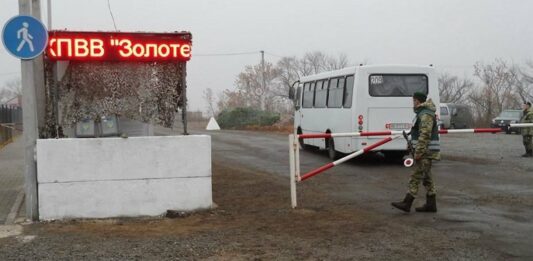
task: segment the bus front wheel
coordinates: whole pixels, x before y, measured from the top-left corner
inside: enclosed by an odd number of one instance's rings
[[[311,147],[310,145],[304,144],[304,139],[300,138],[298,138],[298,141],[301,148],[305,150],[309,150]],[[297,132],[297,134],[302,134],[302,131],[300,127],[298,127]]]

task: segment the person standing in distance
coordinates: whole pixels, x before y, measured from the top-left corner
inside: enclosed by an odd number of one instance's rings
[[[416,92],[413,96],[414,111],[416,115],[415,123],[411,130],[412,143],[415,148],[415,165],[414,171],[411,175],[408,187],[408,191],[403,201],[390,203],[392,206],[406,212],[410,212],[412,204],[417,194],[420,183],[422,183],[426,189],[426,203],[421,207],[414,209],[418,212],[437,212],[436,199],[436,191],[434,182],[431,171],[432,163],[433,160],[440,160],[440,147],[438,129],[436,118],[436,107],[431,99],[428,100],[425,93]]]
[[[533,157],[533,127],[526,127],[521,129],[521,133],[523,137],[523,143],[525,147],[526,153],[521,157]],[[531,108],[531,103],[529,102],[525,102],[523,106],[523,116],[520,122],[521,123],[533,123],[533,108]]]

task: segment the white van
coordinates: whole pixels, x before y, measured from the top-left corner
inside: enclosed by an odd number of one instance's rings
[[[440,120],[441,124],[440,127],[446,129],[465,129],[471,127],[473,122],[473,118],[470,109],[467,105],[448,103],[440,103]]]
[[[317,74],[300,78],[294,97],[295,103],[294,127],[297,133],[338,133],[368,131],[405,130],[411,128],[415,117],[412,98],[413,92],[422,92],[427,94],[439,109],[439,96],[437,80],[435,69],[431,66],[393,65],[365,65]],[[340,153],[352,153],[385,137],[338,137],[333,139],[310,139],[300,140],[303,146],[313,146],[328,150],[331,159],[338,157]],[[404,156],[406,149],[406,142],[401,138],[375,149],[391,156]]]

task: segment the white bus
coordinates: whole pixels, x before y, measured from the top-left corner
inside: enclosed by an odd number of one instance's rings
[[[431,66],[393,65],[366,65],[341,69],[300,78],[294,97],[295,103],[294,128],[297,133],[337,133],[367,131],[402,130],[411,128],[415,115],[413,109],[412,96],[416,91],[426,93],[439,109],[439,96],[437,79],[435,69]],[[332,139],[311,139],[299,140],[304,147],[312,146],[328,150],[329,157],[333,159],[338,157],[340,153],[352,153],[385,137],[339,137]],[[400,157],[406,154],[406,141],[401,138],[375,149],[389,156]]]

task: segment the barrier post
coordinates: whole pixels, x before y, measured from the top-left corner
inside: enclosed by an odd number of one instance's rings
[[[290,184],[291,202],[292,208],[296,208],[297,204],[296,183],[296,165],[295,154],[297,146],[294,141],[295,141],[295,137],[292,133],[289,136],[289,143],[290,171]]]
[[[300,151],[301,149],[299,141],[296,135],[294,135],[294,140],[295,160],[295,164],[296,178],[295,184],[299,179],[300,181]]]

